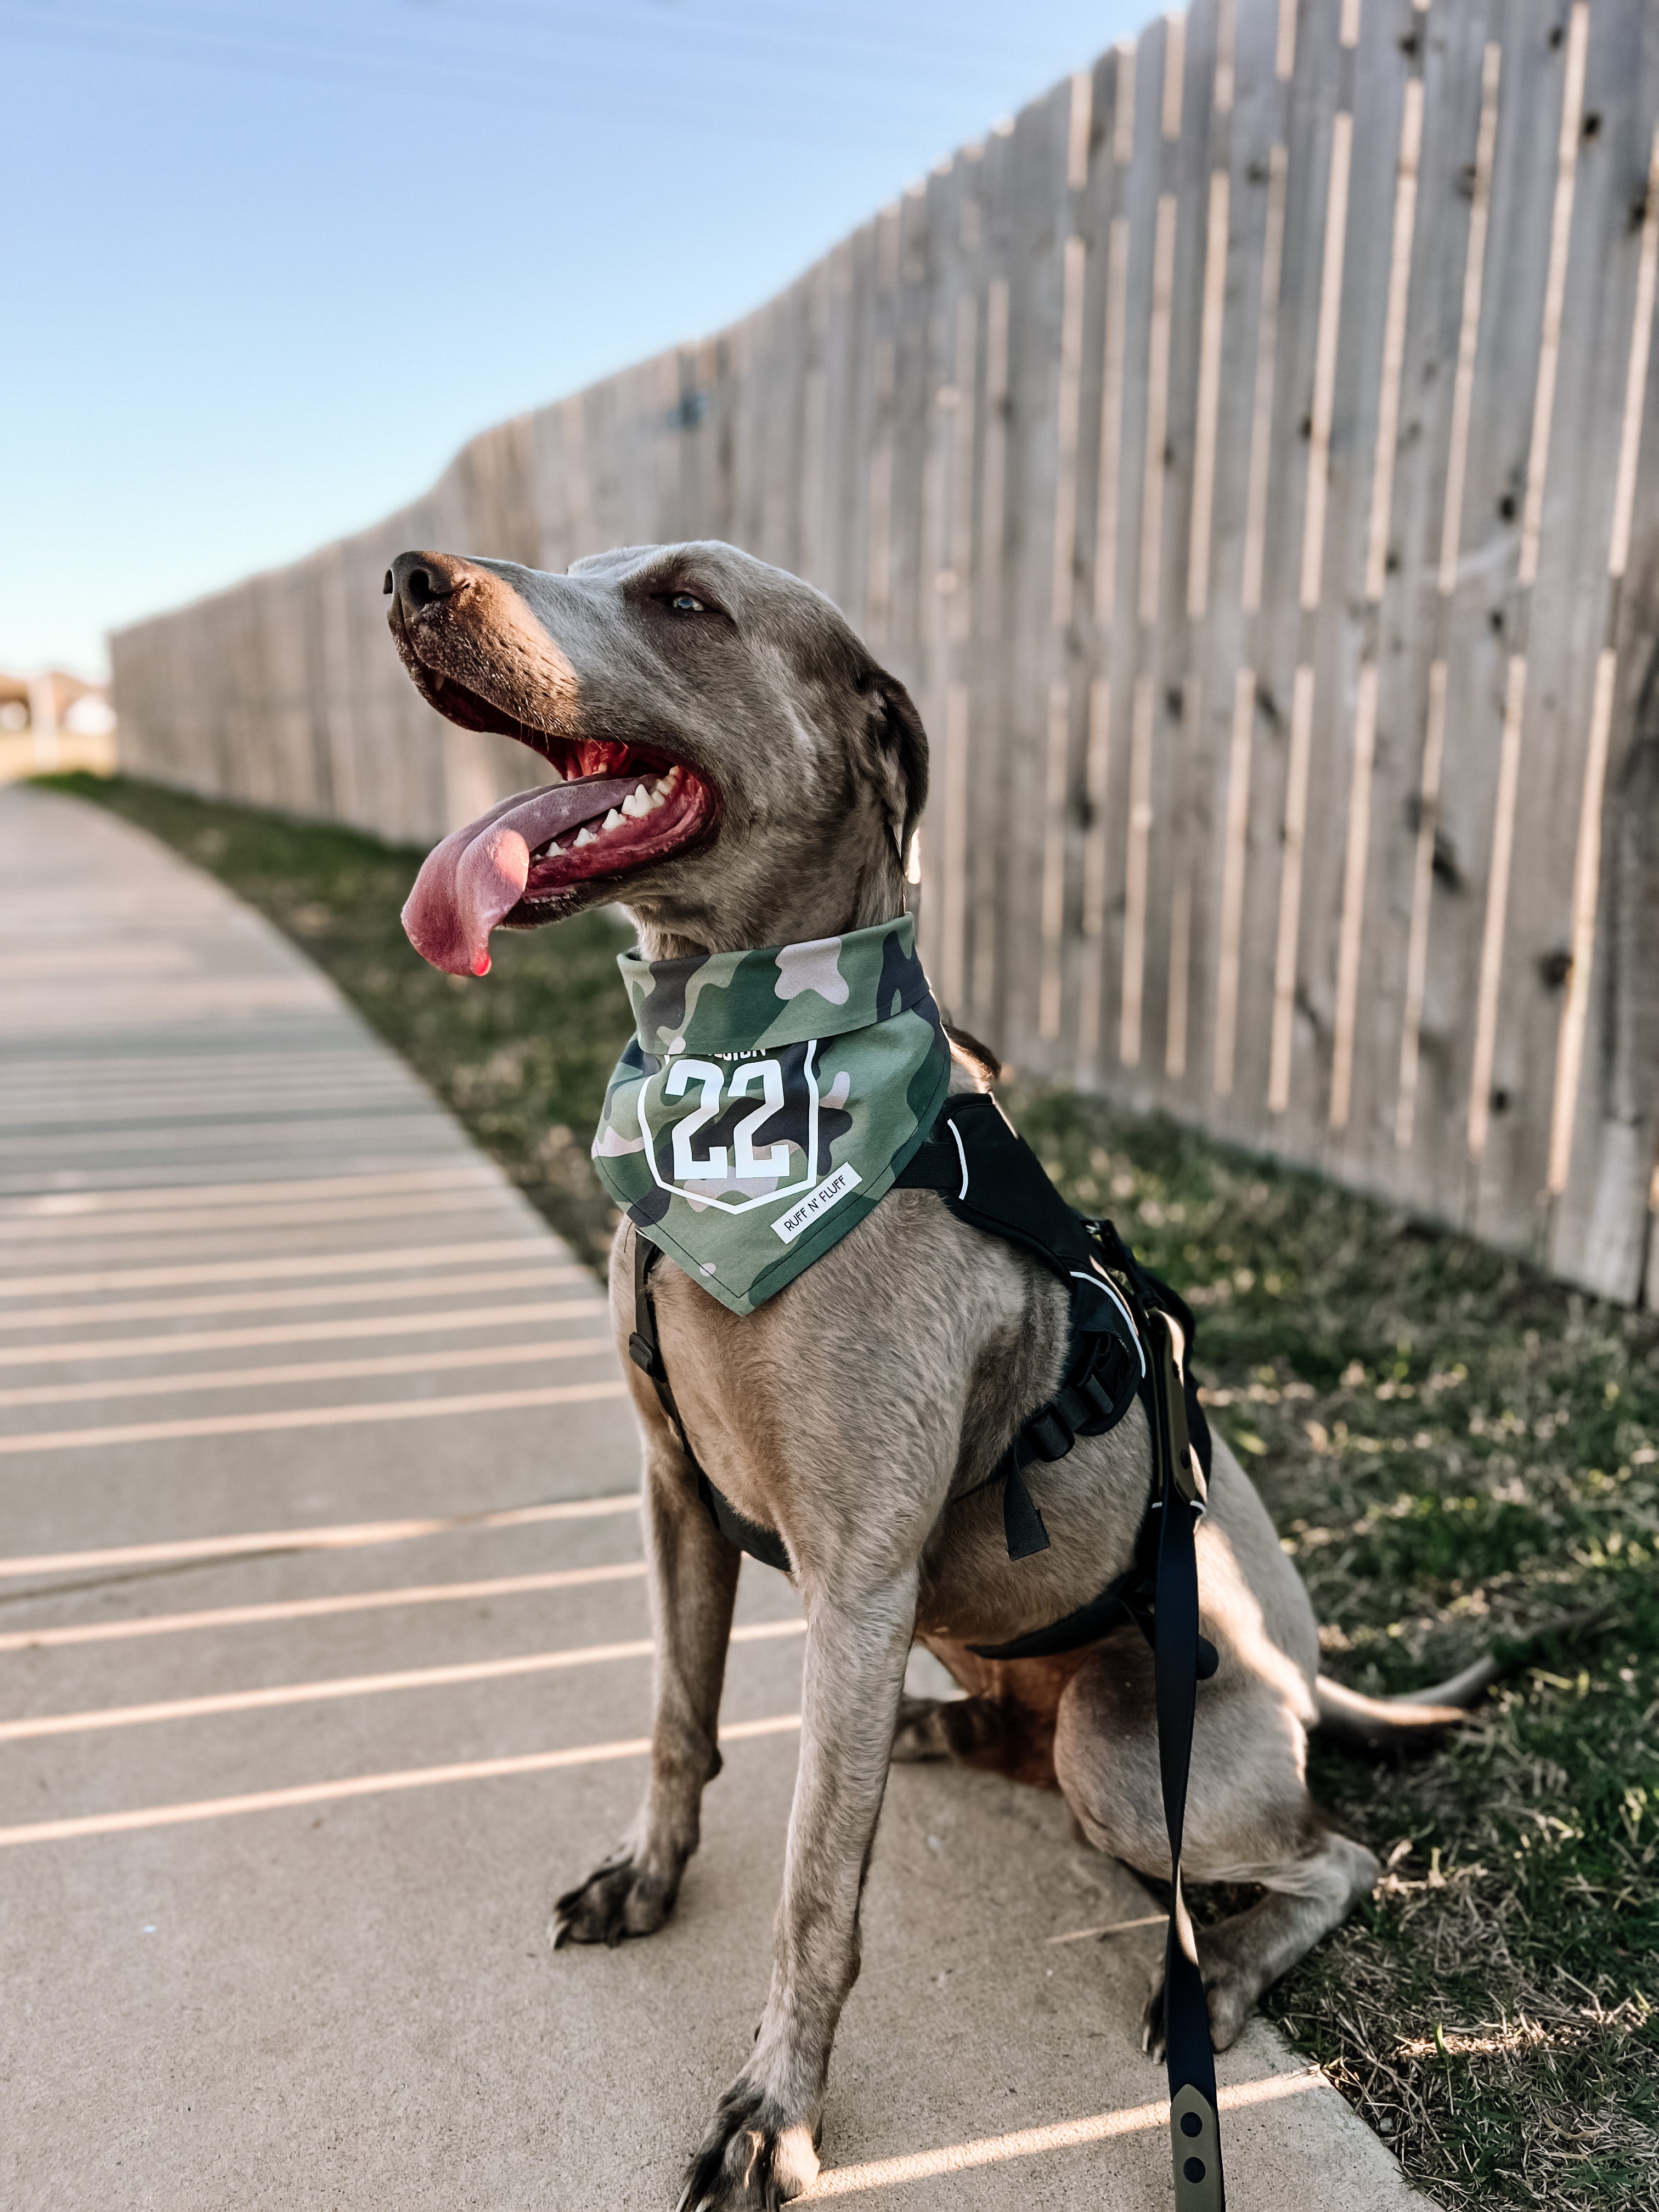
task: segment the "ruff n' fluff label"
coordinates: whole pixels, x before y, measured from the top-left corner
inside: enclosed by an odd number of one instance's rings
[[[789,1244],[840,1199],[860,1182],[859,1174],[849,1163],[836,1170],[793,1208],[770,1224],[775,1234],[785,1243]]]

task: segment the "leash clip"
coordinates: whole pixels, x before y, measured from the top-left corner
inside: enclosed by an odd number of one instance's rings
[[[1213,2106],[1199,2087],[1190,2084],[1182,2087],[1171,2101],[1170,2121],[1177,2212],[1222,2212],[1224,2202],[1217,2118]]]
[[[1170,1475],[1176,1491],[1200,1516],[1207,1509],[1207,1487],[1191,1442],[1187,1421],[1184,1367],[1185,1338],[1179,1322],[1160,1307],[1150,1316],[1154,1323],[1162,1324],[1153,1352],[1163,1369],[1162,1408],[1167,1425]]]

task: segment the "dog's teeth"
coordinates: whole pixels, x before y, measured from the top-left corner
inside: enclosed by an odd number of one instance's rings
[[[562,849],[556,840],[549,842],[543,853],[544,858],[559,854]]]
[[[665,797],[671,787],[671,779],[667,775],[659,779],[653,787],[653,793],[659,798]]]
[[[641,784],[623,803],[621,811],[623,817],[636,819],[650,810],[651,801],[645,785]]]
[[[659,787],[648,800],[646,811],[654,811],[665,805],[667,802],[666,793]]]
[[[444,675],[434,671],[428,671],[430,686],[434,693],[441,693],[445,687],[447,680]]]
[[[603,831],[611,830],[623,825],[624,817],[617,809],[612,808],[607,814],[600,826]]]
[[[574,846],[578,848],[597,842],[594,833],[585,825],[579,832],[574,841]]]

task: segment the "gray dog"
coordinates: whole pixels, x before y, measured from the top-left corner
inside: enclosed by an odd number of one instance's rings
[[[951,1756],[1062,1793],[1089,1842],[1152,1877],[1169,1875],[1149,1650],[1133,1626],[1060,1658],[991,1662],[969,1648],[1019,1637],[1081,1607],[1130,1561],[1148,1492],[1152,1440],[1142,1408],[1034,1474],[1049,1548],[1011,1560],[995,1490],[979,1489],[1024,1416],[1053,1394],[1066,1357],[1067,1294],[1035,1261],[957,1221],[932,1190],[898,1189],[769,1303],[740,1317],[670,1264],[655,1272],[659,1339],[686,1435],[709,1477],[743,1516],[783,1537],[807,1619],[800,1753],[770,1990],[752,2051],[722,2098],[687,2173],[681,2212],[778,2206],[811,2182],[833,2034],[860,1964],[859,1907],[890,1759]],[[815,589],[728,546],[701,543],[610,551],[558,575],[445,555],[405,553],[387,579],[395,641],[422,696],[460,726],[510,734],[555,763],[567,781],[506,802],[442,844],[425,866],[404,919],[425,957],[457,973],[484,972],[492,926],[532,927],[613,898],[626,902],[649,959],[805,944],[885,922],[904,908],[902,856],[927,795],[927,741],[913,703]],[[1448,1723],[1452,1705],[1378,1706],[1322,1680],[1310,1603],[1239,1462],[1218,1438],[1198,1550],[1203,1628],[1220,1662],[1199,1695],[1184,1850],[1189,1879],[1259,1885],[1261,1901],[1200,1938],[1214,2044],[1230,2045],[1261,1992],[1344,1918],[1379,1875],[1372,1852],[1330,1827],[1304,1784],[1307,1732],[1320,1723],[1373,1743]],[[556,1940],[614,1943],[663,1924],[699,1836],[701,1793],[720,1768],[716,1724],[740,1555],[706,1515],[682,1443],[645,1376],[626,1363],[643,1444],[645,1525],[658,1644],[651,1778],[639,1815],[619,1846],[556,1908]],[[921,1640],[969,1694],[939,1705],[903,1698],[906,1659]],[[634,1329],[633,1224],[624,1220],[613,1247],[610,1299],[620,1344]],[[958,1045],[951,1090],[984,1090],[988,1071]],[[1147,2047],[1161,2045],[1158,1993],[1146,2009]],[[1480,1686],[1474,1675],[1428,1697],[1462,1698]]]

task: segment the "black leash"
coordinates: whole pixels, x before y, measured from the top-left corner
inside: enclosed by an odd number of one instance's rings
[[[1163,1798],[1171,1863],[1171,1905],[1166,1940],[1164,2014],[1176,2212],[1224,2212],[1225,2198],[1218,2128],[1215,2072],[1206,1997],[1182,1888],[1181,1863],[1200,1651],[1195,1528],[1207,1505],[1205,1478],[1188,1436],[1185,1415],[1184,1336],[1177,1320],[1160,1309],[1148,1317],[1156,1414],[1152,1425],[1158,1517],[1153,1651],[1156,1708]]]
[[[1004,1482],[1005,1531],[1011,1559],[1048,1548],[1048,1531],[1023,1480],[1026,1467],[1066,1456],[1079,1436],[1104,1433],[1139,1394],[1146,1407],[1153,1448],[1153,1479],[1133,1565],[1074,1613],[1001,1646],[972,1647],[982,1656],[1009,1661],[1072,1650],[1106,1635],[1124,1617],[1136,1621],[1152,1643],[1159,1761],[1172,1883],[1163,1998],[1176,2212],[1224,2212],[1225,2199],[1207,2002],[1182,1883],[1182,1850],[1198,1682],[1215,1673],[1218,1657],[1200,1631],[1194,1529],[1206,1510],[1210,1436],[1185,1360],[1194,1328],[1191,1313],[1173,1291],[1142,1269],[1109,1222],[1086,1220],[1069,1206],[988,1095],[949,1098],[933,1129],[896,1179],[896,1187],[933,1188],[969,1225],[1020,1246],[1066,1282],[1072,1302],[1070,1342],[1060,1389],[1022,1424],[985,1485]],[[706,1474],[689,1442],[662,1358],[650,1275],[662,1254],[635,1224],[635,1320],[629,1355],[647,1376],[696,1477],[700,1498],[714,1525],[732,1543],[781,1571],[793,1568],[781,1536],[742,1516]]]
[[[1224,2212],[1224,2189],[1207,2001],[1182,1885],[1181,1861],[1198,1682],[1216,1672],[1218,1653],[1200,1634],[1195,1528],[1206,1508],[1210,1433],[1185,1361],[1195,1325],[1179,1296],[1141,1267],[1109,1222],[1087,1220],[1066,1206],[1031,1151],[988,1094],[949,1098],[927,1141],[896,1179],[901,1185],[935,1188],[958,1218],[1021,1247],[1066,1280],[1073,1297],[1066,1376],[1054,1399],[1024,1422],[992,1478],[1006,1480],[1005,1508],[1012,1557],[1014,1526],[1034,1521],[1042,1549],[1048,1540],[1034,1503],[1009,1504],[1026,1465],[1069,1452],[1076,1435],[1100,1433],[1121,1416],[1138,1389],[1146,1409],[1153,1449],[1153,1481],[1133,1566],[1074,1614],[1000,1647],[974,1647],[982,1656],[1010,1660],[1071,1649],[1108,1632],[1118,1616],[1133,1618],[1152,1641],[1160,1770],[1173,1884],[1163,1996],[1176,2212]],[[1102,1361],[1127,1338],[1134,1363],[1119,1362],[1102,1391]],[[1085,1395],[1112,1400],[1108,1418],[1076,1419]],[[1103,1275],[1115,1296],[1109,1306],[1097,1285]]]

